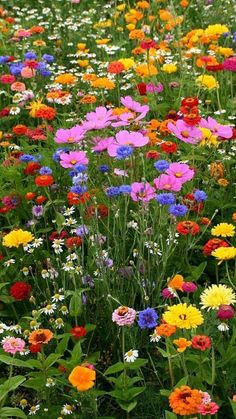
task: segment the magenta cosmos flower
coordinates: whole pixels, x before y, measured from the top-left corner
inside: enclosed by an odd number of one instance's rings
[[[182,183],[180,179],[176,177],[172,174],[163,174],[153,180],[156,188],[160,190],[165,190],[177,192],[181,190],[182,186]]]
[[[174,124],[170,122],[167,125],[168,129],[179,139],[186,143],[196,144],[197,142],[201,140],[202,136],[202,132],[197,128],[193,126],[191,126],[187,124],[183,121],[181,120],[177,120]]]
[[[154,198],[155,198],[156,195],[155,190],[150,184],[146,182],[147,183],[141,182],[142,183],[136,182],[134,182],[131,186],[131,197],[133,200],[134,201],[140,201],[147,202]]]
[[[55,136],[54,141],[57,143],[77,143],[83,139],[84,137],[85,132],[82,128],[81,126],[75,126],[69,129],[61,129],[57,130]]]
[[[88,164],[88,160],[84,151],[72,151],[74,152],[65,153],[61,153],[60,156],[60,165],[65,168],[73,168],[75,165],[80,164],[84,164],[84,165]]]
[[[22,352],[23,351],[25,346],[25,342],[24,340],[20,338],[16,338],[11,336],[6,336],[8,337],[3,338],[2,343],[3,349],[6,353],[10,353],[14,355],[18,352]]]
[[[182,163],[171,163],[166,171],[166,172],[168,175],[172,175],[178,179],[182,184],[190,180],[194,177],[194,170],[190,169],[188,164]]]
[[[126,130],[122,130],[117,133],[112,143],[108,145],[107,150],[109,155],[113,157],[115,157],[117,153],[117,149],[121,146],[127,145],[135,148],[145,146],[149,141],[148,137],[146,137],[142,134],[138,132],[132,132],[130,133]]]
[[[209,116],[207,120],[203,118],[201,120],[199,125],[204,128],[206,128],[210,130],[213,134],[223,138],[231,138],[233,133],[233,131],[231,127],[226,125],[222,125],[220,124],[214,119],[210,117]]]
[[[121,306],[112,313],[112,321],[116,323],[117,325],[122,326],[130,326],[134,323],[136,316],[136,311],[133,309],[125,306]]]
[[[106,107],[101,106],[96,108],[94,112],[90,112],[86,114],[86,119],[83,123],[82,126],[85,130],[97,130],[102,129],[110,125],[112,120],[116,119],[116,118],[113,114],[113,110],[107,110]]]

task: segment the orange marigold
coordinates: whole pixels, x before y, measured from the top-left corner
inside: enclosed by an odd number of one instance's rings
[[[64,73],[59,75],[55,78],[54,83],[58,83],[63,85],[64,84],[68,84],[72,85],[76,83],[77,79],[73,74],[69,73]]]
[[[155,328],[155,333],[159,335],[160,336],[170,337],[171,335],[175,333],[177,329],[176,326],[171,325],[164,323],[162,324],[161,324]]]
[[[84,391],[88,390],[94,386],[96,377],[96,373],[94,370],[84,366],[76,366],[72,371],[68,378],[69,382],[75,387],[76,387],[78,391]]]
[[[179,388],[177,388],[170,394],[169,399],[169,403],[171,408],[175,414],[178,414],[182,416],[187,415],[195,414],[198,413],[198,408],[202,401],[202,396],[199,390],[195,389],[192,389],[188,386],[182,386]]]

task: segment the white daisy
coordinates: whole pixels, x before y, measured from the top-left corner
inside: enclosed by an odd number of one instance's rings
[[[138,357],[139,353],[138,355],[138,350],[129,350],[129,351],[125,353],[124,358],[125,361],[130,363],[135,361]]]

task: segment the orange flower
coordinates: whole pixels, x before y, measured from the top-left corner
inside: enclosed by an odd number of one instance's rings
[[[53,337],[53,333],[48,329],[37,329],[30,333],[28,340],[30,344],[34,345],[39,344],[47,344]]]
[[[102,78],[97,78],[97,79],[91,82],[92,87],[104,89],[111,90],[115,88],[115,83],[111,80],[105,77],[100,77]]]
[[[94,370],[83,366],[76,366],[72,371],[68,378],[69,382],[75,387],[76,387],[78,391],[84,391],[88,390],[94,386],[95,385],[96,373]]]
[[[174,276],[168,283],[168,287],[178,290],[181,290],[182,292],[182,288],[184,281],[184,279],[182,275],[177,274],[177,275]]]
[[[185,351],[186,349],[192,345],[191,341],[189,341],[185,338],[178,338],[180,339],[176,339],[172,342],[178,347],[177,351],[181,353]]]
[[[79,102],[83,104],[91,104],[96,102],[96,97],[92,95],[86,94],[88,95],[85,95],[81,98]]]
[[[169,403],[174,413],[179,414],[182,416],[187,415],[195,414],[198,413],[198,408],[202,401],[202,396],[198,389],[192,389],[188,386],[182,386],[179,388],[177,388],[170,394],[169,399]]]
[[[44,187],[51,186],[53,184],[54,180],[52,176],[50,175],[40,175],[35,178],[35,184],[40,187]]]
[[[141,40],[145,38],[145,35],[143,31],[139,29],[136,29],[132,30],[129,34],[129,39],[134,39]]]
[[[63,85],[64,84],[68,84],[72,85],[76,83],[77,79],[73,74],[68,73],[64,73],[59,75],[55,78],[54,83],[58,83]]]
[[[12,132],[17,135],[23,135],[25,134],[27,130],[27,126],[20,124],[17,125],[12,128]]]
[[[170,337],[171,335],[175,333],[177,329],[176,326],[169,325],[169,324],[164,323],[162,324],[161,324],[155,328],[155,333],[159,335],[160,336]]]

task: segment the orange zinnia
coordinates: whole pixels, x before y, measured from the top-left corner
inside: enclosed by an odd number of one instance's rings
[[[78,391],[84,391],[88,390],[94,386],[95,385],[96,373],[95,371],[89,368],[82,366],[76,366],[72,371],[68,378],[69,382],[75,387],[76,387]]]
[[[182,386],[179,388],[177,388],[170,394],[169,399],[169,403],[174,413],[181,415],[181,416],[194,414],[198,413],[198,408],[202,401],[202,396],[198,389],[192,389],[188,386]]]
[[[170,337],[171,335],[175,333],[177,329],[176,326],[171,325],[164,323],[162,324],[161,324],[155,328],[155,333],[156,333],[160,336]]]
[[[47,344],[53,337],[53,333],[48,329],[38,329],[32,332],[31,332],[28,339],[30,344],[34,345],[41,344]]]
[[[184,281],[184,279],[182,275],[177,274],[177,275],[174,276],[168,283],[168,287],[178,290],[181,290],[182,292],[182,288]]]

